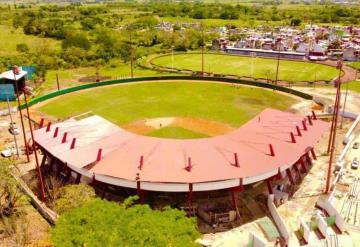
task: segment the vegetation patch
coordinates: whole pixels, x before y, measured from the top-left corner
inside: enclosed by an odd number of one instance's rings
[[[74,246],[104,246],[105,242],[107,246],[180,246],[199,246],[193,241],[200,236],[197,228],[195,219],[186,217],[185,212],[180,210],[167,208],[162,211],[153,210],[147,205],[132,205],[131,199],[126,200],[123,204],[97,199],[94,199],[82,206],[62,215],[52,232],[52,239],[55,246],[67,247]]]
[[[348,82],[348,87],[349,89],[358,93],[360,93],[360,81],[351,81],[353,82]],[[343,90],[346,89],[347,84],[346,86],[346,84],[342,84]]]

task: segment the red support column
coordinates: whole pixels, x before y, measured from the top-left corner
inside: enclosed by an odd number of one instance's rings
[[[66,131],[63,135],[63,137],[61,143],[65,143],[67,140],[67,133]]]
[[[98,150],[96,161],[99,162],[101,160],[102,156],[102,150],[100,147]]]
[[[185,170],[188,170],[186,171],[191,172],[192,168],[192,161],[190,156],[188,159],[188,163],[185,168]]]
[[[300,159],[300,163],[304,173],[307,173],[307,170],[306,165],[303,159],[303,155]]]
[[[272,183],[271,185],[271,180],[269,177],[266,181],[269,193],[269,194],[273,194]]]
[[[42,128],[44,124],[44,118],[41,118],[39,125],[39,128]]]
[[[272,144],[269,144],[270,154],[270,156],[275,156],[275,154]]]
[[[192,204],[193,200],[193,186],[191,182],[189,185],[188,199],[189,207],[191,211],[191,215],[193,215],[193,208]]]
[[[294,185],[294,181],[290,168],[287,168],[286,171],[288,177],[291,184]]]
[[[78,172],[75,182],[75,184],[79,184],[81,180],[82,175],[79,173]]]
[[[317,120],[317,117],[314,111],[312,111],[312,118],[315,120]]]
[[[231,192],[232,202],[233,209],[236,211],[237,208],[236,197],[234,189],[230,189]]]
[[[69,181],[71,176],[71,169],[70,168],[66,166],[66,179],[65,177],[66,181]]]
[[[103,185],[101,196],[101,199],[104,199],[105,195],[106,195],[107,187],[106,185]]]
[[[44,166],[46,161],[47,155],[48,154],[44,152],[43,157],[41,162],[40,167]]]
[[[53,166],[55,162],[55,158],[53,157],[51,157],[50,164],[49,163],[48,173],[52,173],[51,172],[53,168]]]
[[[313,158],[315,160],[317,160],[316,154],[314,148],[310,148],[312,149],[310,150]]]
[[[71,144],[70,149],[74,149],[75,147],[76,142],[76,138],[73,138]]]
[[[307,152],[306,155],[307,162],[309,163],[309,166],[312,166],[312,161],[310,157],[309,152]]]
[[[296,173],[299,178],[301,178],[301,173],[298,167],[298,163],[295,163],[293,166]]]
[[[310,125],[313,125],[311,118],[308,114],[307,117],[307,118]]]
[[[299,173],[299,169],[297,165],[297,164],[296,162],[293,166],[294,169],[296,173]]]
[[[56,127],[54,133],[53,137],[56,138],[58,135],[59,127]]]
[[[241,167],[239,165],[238,159],[238,157],[237,153],[234,153],[234,157],[235,163],[233,165],[237,167]]]
[[[93,174],[91,183],[90,184],[90,185],[95,186],[97,182],[96,177],[95,179],[95,174]]]
[[[303,130],[306,131],[307,131],[307,128],[305,120],[302,120]]]
[[[141,170],[142,170],[143,165],[144,161],[144,157],[142,155],[140,158],[138,169]]]
[[[48,124],[46,128],[46,132],[49,132],[51,128],[51,122],[48,122]]]
[[[296,143],[296,140],[294,135],[293,132],[290,132],[291,141],[292,143]]]
[[[296,126],[297,134],[300,138],[302,136],[299,126]]]
[[[137,194],[140,200],[141,196],[141,185],[140,181],[137,181]]]

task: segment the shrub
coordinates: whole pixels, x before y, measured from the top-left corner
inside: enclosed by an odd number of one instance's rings
[[[66,212],[68,212],[76,208],[82,207],[85,203],[89,202],[91,199],[95,198],[95,193],[94,189],[90,186],[85,184],[77,184],[75,185],[68,185],[60,189],[59,193],[59,197],[55,202],[55,211],[60,214],[62,214]]]
[[[21,192],[17,182],[11,173],[10,167],[13,163],[9,160],[5,159],[0,159],[0,217],[5,216],[10,216],[15,213],[20,205],[21,197],[23,196]]]
[[[29,49],[28,45],[24,43],[21,43],[16,45],[16,49],[19,53],[20,52],[24,53],[29,52],[30,49]]]
[[[75,209],[60,216],[59,221],[51,233],[52,240],[55,246],[60,246],[64,247],[73,246],[107,246],[150,246],[154,247],[159,246],[196,246],[198,245],[193,241],[201,235],[197,230],[195,219],[186,217],[185,212],[175,209],[167,208],[162,211],[153,210],[147,205],[132,205],[132,202],[128,200],[124,204],[120,204],[99,199],[93,199],[80,208]]]

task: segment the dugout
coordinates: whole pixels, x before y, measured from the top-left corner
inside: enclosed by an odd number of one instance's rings
[[[16,67],[12,70],[11,70],[4,72],[0,74],[0,101],[6,101],[7,99],[11,100],[15,100],[16,96],[16,85],[19,91],[21,91],[24,89],[27,74],[28,73],[20,68]]]

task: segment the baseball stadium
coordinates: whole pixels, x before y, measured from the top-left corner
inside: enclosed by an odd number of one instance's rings
[[[205,198],[209,201],[212,193],[225,195],[228,205],[214,215],[225,217],[230,221],[240,218],[242,214],[238,200],[239,195],[255,184],[261,184],[269,194],[273,194],[277,180],[287,180],[290,186],[307,174],[312,164],[312,159],[316,159],[315,148],[324,133],[330,127],[328,123],[319,119],[310,106],[306,114],[297,112],[294,107],[305,99],[311,102],[312,96],[295,90],[271,84],[232,79],[207,77],[167,76],[105,81],[62,90],[37,98],[29,103],[32,114],[39,120],[39,126],[34,133],[34,141],[44,154],[41,165],[43,169],[60,177],[71,183],[89,183],[99,191],[102,197],[122,193],[137,194],[142,202],[147,202],[156,195],[167,195],[172,206],[176,200],[177,205],[192,215],[196,214],[212,225],[220,219],[207,214],[207,209],[201,213],[201,203],[196,200]]]

